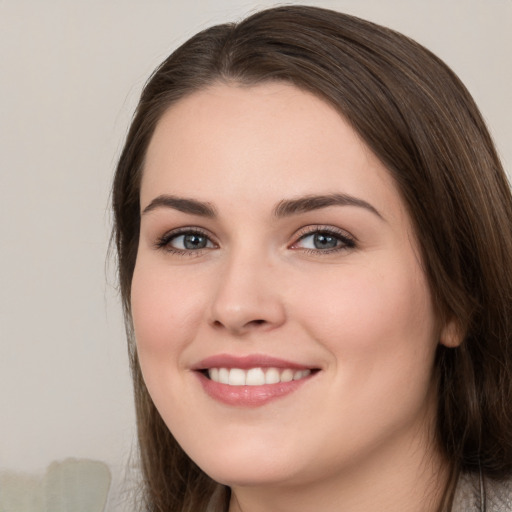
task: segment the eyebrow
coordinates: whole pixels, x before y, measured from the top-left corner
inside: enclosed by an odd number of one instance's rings
[[[363,200],[347,194],[330,194],[326,195],[309,195],[280,201],[273,210],[273,216],[280,218],[286,217],[333,206],[354,206],[366,209],[380,218],[384,219],[377,209],[367,202]],[[142,215],[161,207],[174,209],[184,213],[196,215],[209,218],[215,218],[217,214],[216,210],[212,204],[208,202],[203,202],[195,199],[179,197],[171,195],[160,195],[151,201],[142,211]]]
[[[380,218],[384,220],[383,216],[379,213],[377,209],[369,203],[361,199],[345,194],[329,194],[327,195],[309,195],[293,199],[280,201],[274,210],[274,216],[280,218],[316,210],[333,206],[354,206],[366,209]]]
[[[142,212],[142,215],[161,207],[170,208],[180,211],[184,213],[196,215],[204,217],[212,218],[216,216],[216,210],[210,203],[188,198],[184,198],[171,195],[160,195],[151,201],[148,206],[146,206]]]

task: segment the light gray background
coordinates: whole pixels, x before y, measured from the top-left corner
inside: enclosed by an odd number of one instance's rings
[[[0,470],[42,472],[52,461],[70,457],[97,459],[109,463],[114,479],[108,510],[121,510],[118,500],[123,472],[134,438],[134,420],[121,314],[114,286],[114,265],[108,266],[106,256],[110,227],[109,192],[114,166],[142,85],[155,66],[181,42],[207,25],[239,18],[257,8],[274,5],[275,1],[183,0],[0,0]],[[512,0],[319,0],[304,3],[345,11],[400,30],[433,50],[459,74],[474,96],[488,122],[507,170],[511,169]]]

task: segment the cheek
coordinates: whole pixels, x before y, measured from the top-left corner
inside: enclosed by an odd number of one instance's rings
[[[417,352],[432,353],[436,344],[436,321],[426,280],[415,263],[406,272],[407,262],[398,263],[392,260],[387,264],[383,262],[373,268],[368,266],[339,269],[338,277],[334,271],[328,279],[318,275],[314,294],[299,291],[300,296],[309,298],[298,305],[300,312],[296,315],[303,319],[303,324],[313,336],[343,358],[360,358],[369,361],[379,358],[390,358],[402,354],[410,354],[412,363]]]
[[[432,372],[436,345],[436,322],[426,281],[420,271],[403,272],[403,265],[381,266],[359,272],[356,268],[343,273],[343,281],[338,281],[333,274],[331,281],[320,282],[314,297],[303,302],[297,314],[310,337],[329,351],[331,364],[335,371],[329,373],[330,378],[327,397],[331,412],[330,432],[334,437],[340,425],[344,425],[347,436],[354,440],[354,445],[362,446],[376,436],[385,436],[410,423],[426,408],[430,407],[430,393],[433,388]],[[327,425],[328,421],[319,413]]]
[[[156,268],[148,263],[142,262],[136,266],[132,282],[131,303],[133,320],[138,349],[142,358],[145,354],[158,356],[177,351],[181,347],[192,339],[195,329],[198,324],[202,309],[202,301],[200,296],[193,292],[194,288],[179,278],[179,272]]]

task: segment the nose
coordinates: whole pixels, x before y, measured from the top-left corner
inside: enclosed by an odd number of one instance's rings
[[[241,336],[256,331],[269,331],[285,323],[286,315],[283,299],[283,291],[279,284],[278,269],[267,260],[254,254],[248,255],[239,254],[231,256],[225,263],[218,275],[217,286],[211,303],[210,314],[210,324],[217,329],[224,329],[234,335]]]

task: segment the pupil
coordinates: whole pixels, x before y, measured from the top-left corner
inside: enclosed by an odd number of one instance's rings
[[[205,247],[207,242],[205,237],[201,235],[193,234],[189,234],[184,236],[184,247],[187,249],[201,249]]]
[[[320,233],[314,235],[314,245],[316,249],[327,249],[336,248],[338,241],[336,237],[329,235]]]

